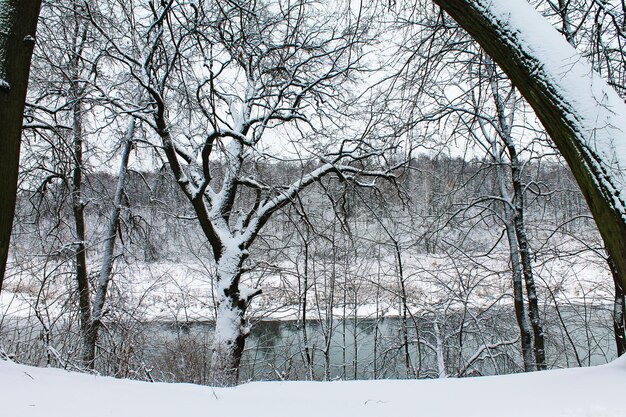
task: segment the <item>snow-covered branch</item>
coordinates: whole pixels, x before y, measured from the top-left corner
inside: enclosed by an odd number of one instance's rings
[[[474,37],[507,74],[532,107],[571,168],[593,214],[606,246],[616,264],[622,283],[626,285],[626,105],[614,89],[607,84],[576,51],[556,29],[525,0],[434,0],[438,5],[447,12]]]
[[[482,354],[486,351],[492,350],[501,347],[515,344],[519,342],[519,337],[512,340],[502,341],[490,344],[483,344],[465,363],[459,370],[457,373],[457,377],[462,377],[473,364],[475,362],[481,358]]]

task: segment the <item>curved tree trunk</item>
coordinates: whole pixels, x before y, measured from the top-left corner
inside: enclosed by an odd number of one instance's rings
[[[3,283],[8,255],[9,245],[16,200],[17,183],[23,115],[32,53],[35,42],[35,35],[41,0],[0,0],[0,159],[0,291]]]
[[[507,74],[532,107],[570,167],[585,197],[609,253],[613,260],[622,286],[626,286],[626,204],[624,200],[626,185],[626,123],[626,105],[613,89],[591,69],[589,65],[553,27],[524,0],[433,0],[466,30]]]

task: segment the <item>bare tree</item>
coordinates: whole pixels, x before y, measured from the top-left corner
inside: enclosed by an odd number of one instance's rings
[[[534,364],[529,368],[526,356],[525,359],[527,370],[535,368],[541,370],[546,369],[544,339],[532,266],[532,256],[524,218],[525,204],[525,187],[522,176],[524,167],[518,151],[512,132],[515,116],[516,99],[515,88],[501,89],[495,66],[488,59],[485,65],[487,69],[486,74],[494,104],[496,115],[494,126],[498,142],[503,142],[501,147],[496,141],[490,138],[489,129],[485,118],[478,116],[478,122],[481,131],[486,140],[490,142],[490,147],[487,151],[496,164],[496,177],[504,209],[504,220],[508,238],[514,279],[516,310],[520,327],[523,352],[530,335],[526,332],[528,324],[518,315],[525,310],[519,306],[519,301],[523,303],[522,276],[525,284],[528,301],[528,312],[533,333]],[[510,171],[510,181],[513,191],[512,196],[507,189],[503,169],[507,164]],[[509,162],[504,161],[502,155],[506,153]]]
[[[24,159],[23,176],[27,185],[37,184],[34,200],[52,199],[60,218],[67,208],[71,208],[72,226],[67,237],[64,222],[55,223],[45,232],[42,240],[46,242],[51,235],[58,239],[50,245],[59,244],[73,252],[75,284],[78,302],[82,367],[94,369],[98,329],[101,323],[115,256],[115,244],[120,226],[120,215],[130,153],[134,142],[135,120],[132,116],[125,136],[121,141],[122,155],[117,183],[113,192],[113,207],[103,242],[104,255],[100,267],[98,284],[93,285],[93,272],[96,268],[88,253],[92,248],[90,239],[97,234],[97,224],[89,231],[88,207],[102,196],[94,197],[93,179],[98,175],[92,173],[90,160],[100,151],[100,160],[114,148],[115,141],[98,140],[103,136],[115,137],[114,129],[108,130],[119,114],[107,113],[105,93],[111,90],[109,74],[100,74],[100,46],[89,21],[85,16],[86,6],[82,1],[71,0],[45,4],[41,18],[40,33],[47,38],[47,48],[37,50],[33,73],[34,85],[29,96],[27,119],[29,130],[43,146],[29,146],[29,152]],[[39,222],[45,217],[44,213],[34,213],[35,222]],[[36,202],[32,208],[37,212],[41,208]],[[53,190],[61,191],[55,198]],[[59,24],[68,21],[72,24]]]
[[[241,282],[250,248],[271,216],[291,202],[305,189],[327,175],[338,175],[344,179],[391,176],[387,170],[372,169],[367,161],[380,157],[388,146],[376,147],[346,133],[345,127],[329,125],[324,112],[340,112],[348,97],[345,87],[360,68],[360,45],[366,40],[361,22],[341,22],[342,27],[334,27],[327,16],[313,4],[302,2],[296,4],[228,1],[195,5],[172,2],[165,4],[149,3],[149,10],[120,5],[126,14],[148,13],[153,21],[147,28],[131,27],[130,37],[139,47],[143,55],[122,49],[115,38],[126,34],[106,32],[102,13],[93,15],[101,32],[111,40],[111,55],[127,66],[137,82],[145,88],[151,100],[153,120],[149,121],[161,141],[160,146],[175,179],[188,199],[210,247],[217,266],[216,294],[217,300],[216,326],[211,368],[214,381],[219,384],[231,385],[237,382],[239,365],[249,327],[244,316],[252,299],[261,293],[261,288],[246,288]],[[260,162],[281,159],[269,142],[286,145],[302,159],[302,169],[290,178],[266,178],[258,168]],[[323,141],[334,134],[333,142]]]

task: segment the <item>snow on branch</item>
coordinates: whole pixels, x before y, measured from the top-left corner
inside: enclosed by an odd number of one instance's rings
[[[344,165],[332,163],[326,163],[305,175],[298,180],[287,187],[279,191],[277,195],[267,197],[263,203],[255,206],[256,212],[246,220],[247,227],[241,236],[243,241],[252,240],[258,231],[272,214],[289,203],[295,200],[299,193],[312,184],[319,181],[325,176],[333,173],[346,180],[350,180],[355,182],[355,184],[367,187],[371,187],[375,184],[356,181],[355,176],[361,176],[387,179],[394,181],[396,178],[392,172],[393,168],[386,170],[368,170],[348,165]],[[253,188],[262,189],[266,189],[266,186],[250,179],[240,179],[241,182]]]
[[[458,377],[462,377],[472,365],[475,361],[479,360],[484,352],[492,350],[501,347],[516,344],[519,340],[519,336],[513,340],[502,341],[491,344],[483,344],[466,362],[463,367],[460,368],[457,374]]]
[[[562,110],[566,123],[575,134],[579,142],[577,150],[581,159],[588,167],[598,187],[620,215],[626,222],[626,204],[624,198],[626,194],[626,102],[592,68],[588,62],[525,0],[479,0],[473,2],[475,8],[495,26],[501,35],[516,47],[514,53],[531,68],[534,77],[556,102],[556,106]]]

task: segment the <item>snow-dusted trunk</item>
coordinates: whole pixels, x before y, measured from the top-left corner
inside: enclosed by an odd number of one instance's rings
[[[515,215],[514,210],[508,203],[511,199],[505,185],[501,167],[499,164],[496,168],[496,179],[500,194],[505,202],[503,209],[503,215],[505,223],[505,228],[508,242],[513,284],[514,311],[520,334],[520,338],[524,368],[526,372],[535,370],[535,362],[533,358],[532,339],[530,327],[527,318],[524,300],[522,272],[522,266],[520,260],[520,251],[516,234],[514,218]],[[497,149],[493,154],[497,156]]]
[[[107,233],[103,245],[103,252],[102,263],[97,284],[90,324],[84,339],[83,354],[83,362],[92,370],[95,365],[95,356],[96,346],[109,284],[111,279],[111,274],[115,257],[114,256],[117,234],[120,223],[120,215],[127,173],[127,168],[129,159],[133,144],[133,140],[135,129],[135,118],[131,117],[124,141],[124,145],[122,151],[121,160],[117,183],[113,201],[113,207],[107,228]]]
[[[79,13],[75,6],[73,17],[72,36],[70,41],[69,64],[70,77],[69,96],[71,101],[72,117],[72,160],[73,166],[71,182],[71,194],[73,218],[75,231],[75,276],[77,288],[82,347],[88,346],[91,322],[91,300],[87,254],[87,234],[85,216],[85,208],[87,204],[84,198],[83,182],[85,170],[84,145],[84,126],[85,112],[84,93],[85,89],[80,67],[80,60],[86,34],[86,28],[82,27]],[[83,366],[91,368],[94,363],[84,356],[84,349],[81,356]]]
[[[23,115],[31,58],[35,41],[35,35],[41,0],[0,0],[0,163],[0,221],[0,289],[1,291],[8,255],[9,245],[15,207]]]
[[[532,263],[530,249],[525,229],[524,216],[523,189],[521,181],[521,173],[520,164],[517,158],[514,147],[507,145],[511,159],[512,178],[514,193],[514,212],[513,222],[518,245],[526,291],[528,299],[528,311],[533,333],[533,346],[535,359],[535,363],[537,370],[546,370],[544,333],[540,315],[537,293],[532,268]]]
[[[305,361],[307,368],[307,372],[309,380],[314,380],[314,371],[312,358],[307,329],[307,315],[308,303],[309,273],[309,232],[307,228],[306,238],[303,235],[304,243],[304,264],[303,279],[301,293],[302,300],[301,305],[302,311],[301,316],[302,324],[303,346],[304,344],[303,352]]]
[[[250,300],[256,294],[252,293],[248,294],[240,290],[239,282],[242,274],[242,265],[247,253],[243,249],[236,247],[226,247],[217,261],[217,278],[216,287],[218,304],[217,309],[213,347],[211,362],[211,372],[213,383],[220,386],[229,386],[236,385],[238,381],[240,361],[242,356],[246,337],[250,333],[244,316]]]
[[[510,258],[512,270],[513,284],[514,308],[517,323],[519,328],[523,362],[525,372],[535,371],[535,361],[533,357],[532,337],[530,327],[527,318],[523,294],[522,270],[520,260],[520,253],[516,237],[510,209],[505,209],[506,233],[510,251]]]
[[[438,378],[447,378],[446,368],[445,363],[445,347],[444,340],[436,317],[433,323],[433,329],[436,343],[435,347],[436,353],[438,374]]]
[[[164,151],[175,178],[181,189],[185,194],[193,207],[200,225],[211,247],[217,267],[217,275],[215,285],[217,301],[216,322],[210,370],[214,385],[227,386],[235,385],[238,381],[240,360],[242,356],[246,338],[249,332],[245,317],[245,312],[252,298],[261,293],[260,289],[251,290],[240,287],[243,263],[248,255],[247,248],[254,240],[262,223],[257,221],[255,230],[249,229],[246,237],[242,237],[239,229],[236,234],[230,230],[229,221],[238,186],[236,178],[243,159],[243,145],[237,141],[231,142],[227,154],[232,164],[222,181],[222,187],[218,196],[208,197],[205,193],[208,182],[198,186],[193,179],[189,178],[179,160],[179,153],[174,144],[165,115],[165,105],[160,95],[156,91],[151,91],[152,97],[156,100],[157,106],[155,114],[156,129],[162,141]],[[208,201],[211,207],[206,206]]]
[[[499,92],[497,79],[492,73],[491,82],[492,93],[494,97],[500,130],[500,135],[510,159],[511,182],[513,187],[513,199],[511,200],[506,190],[500,167],[497,168],[501,193],[503,198],[507,201],[513,201],[505,207],[507,223],[507,231],[510,245],[512,236],[510,236],[511,226],[514,230],[514,236],[517,255],[513,258],[513,250],[511,246],[511,260],[516,263],[521,262],[521,270],[524,279],[528,301],[528,313],[533,332],[533,346],[536,370],[546,370],[545,355],[545,346],[543,328],[540,315],[537,295],[532,266],[530,247],[525,229],[524,210],[524,187],[522,181],[522,164],[518,157],[516,146],[511,134],[514,115],[513,109],[507,116],[506,106]]]
[[[525,0],[433,0],[457,21],[487,52],[506,73],[532,107],[570,167],[584,195],[602,236],[607,250],[614,260],[617,273],[622,286],[626,286],[626,205],[624,201],[626,180],[626,105],[613,88],[606,83],[547,20],[538,13]]]

